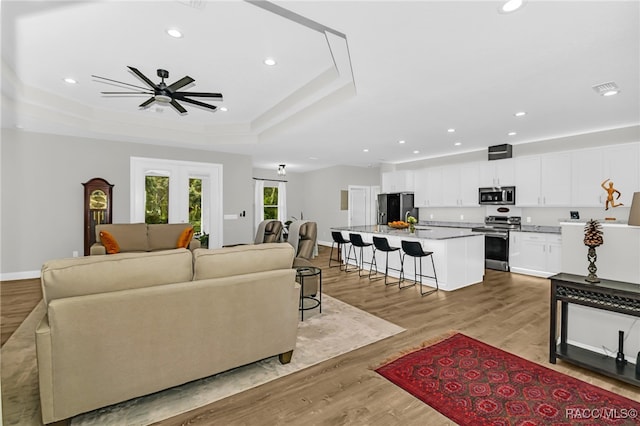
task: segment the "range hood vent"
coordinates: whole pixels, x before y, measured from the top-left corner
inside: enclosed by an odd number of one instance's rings
[[[490,146],[488,149],[488,160],[492,160],[505,159],[512,158],[512,144],[502,144],[500,145]]]

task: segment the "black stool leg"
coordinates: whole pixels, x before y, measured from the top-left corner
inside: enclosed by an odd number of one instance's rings
[[[436,283],[436,288],[429,291],[423,292],[422,287],[422,261],[421,264],[421,269],[420,273],[421,275],[420,286],[420,290],[421,296],[429,295],[430,294],[435,292],[439,290],[439,284],[438,286],[437,276],[435,268],[435,264],[433,259],[433,255],[432,254],[428,256],[431,258],[431,259],[434,275],[433,277],[427,276],[426,277],[430,278],[434,278]]]
[[[352,272],[356,271],[353,269],[349,269],[349,262],[352,258],[351,257],[351,252],[353,248],[354,250],[354,259],[356,262],[356,269],[358,264],[357,255],[354,247],[352,243],[349,247],[348,253],[347,254],[347,258],[345,264],[345,272]]]
[[[403,289],[415,286],[416,282],[415,281],[415,257],[414,260],[414,281],[412,284],[408,285],[401,285],[402,282],[404,282],[404,261],[406,254],[402,254],[401,259],[401,278],[399,282],[398,283],[398,287],[399,289]]]

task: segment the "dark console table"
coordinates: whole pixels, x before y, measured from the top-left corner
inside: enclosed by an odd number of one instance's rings
[[[636,376],[634,364],[627,364],[621,367],[617,366],[614,358],[605,356],[567,343],[568,304],[571,303],[608,311],[640,317],[640,284],[636,284],[603,279],[598,283],[589,283],[585,281],[586,276],[561,273],[551,277],[550,331],[549,350],[549,362],[555,364],[557,358],[640,387],[640,376]],[[560,317],[560,343],[557,343],[557,302],[561,302]]]

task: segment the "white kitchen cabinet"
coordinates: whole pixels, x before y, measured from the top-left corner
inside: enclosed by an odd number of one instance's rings
[[[603,171],[603,176],[600,183],[606,179],[610,179],[614,184],[614,188],[622,193],[619,199],[613,199],[618,203],[622,203],[626,206],[630,206],[632,198],[634,192],[640,191],[640,186],[638,166],[639,150],[640,144],[636,144],[617,145],[602,148],[602,157],[604,162]],[[607,194],[605,190],[601,188],[603,200],[601,205],[605,204]]]
[[[617,145],[575,151],[571,152],[572,197],[572,206],[579,207],[604,207],[607,196],[607,192],[600,186],[605,179],[610,179],[614,184],[614,188],[621,192],[621,199],[615,199],[616,203],[621,202],[629,207],[633,193],[640,190],[640,176],[638,172],[638,164],[640,164],[640,144],[635,143],[631,144]]]
[[[405,192],[414,192],[414,171],[410,170],[402,170],[400,171],[388,172],[382,173],[382,193]]]
[[[414,193],[414,206],[419,207],[428,207],[428,201],[429,197],[427,184],[428,178],[428,168],[416,170],[414,173],[415,188]]]
[[[561,234],[511,231],[510,234],[510,255],[509,262],[511,271],[525,274],[546,277],[556,274],[562,270],[562,255]]]
[[[478,163],[466,163],[461,165],[448,166],[442,167],[442,192],[443,190],[442,201],[444,207],[455,207],[478,206],[478,188],[480,185],[480,172]]]
[[[428,168],[417,170],[415,173],[415,181],[414,206],[419,207],[439,207],[443,205],[443,192],[442,188],[443,184],[442,168],[437,167],[435,168]]]
[[[603,164],[602,151],[599,149],[585,149],[571,152],[572,195],[571,196],[571,202],[573,207],[598,207],[603,206],[605,192],[602,190],[601,185],[603,179]]]
[[[571,206],[571,157],[569,153],[557,153],[552,155],[520,157],[516,159],[516,205],[521,206],[545,206],[550,207]]]
[[[500,160],[493,160],[481,163],[480,163],[480,187],[511,186],[515,184],[515,172],[513,159],[502,159]]]

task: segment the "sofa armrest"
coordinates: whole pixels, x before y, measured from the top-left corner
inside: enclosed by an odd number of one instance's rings
[[[106,255],[106,248],[100,243],[94,243],[90,248],[90,255]]]

